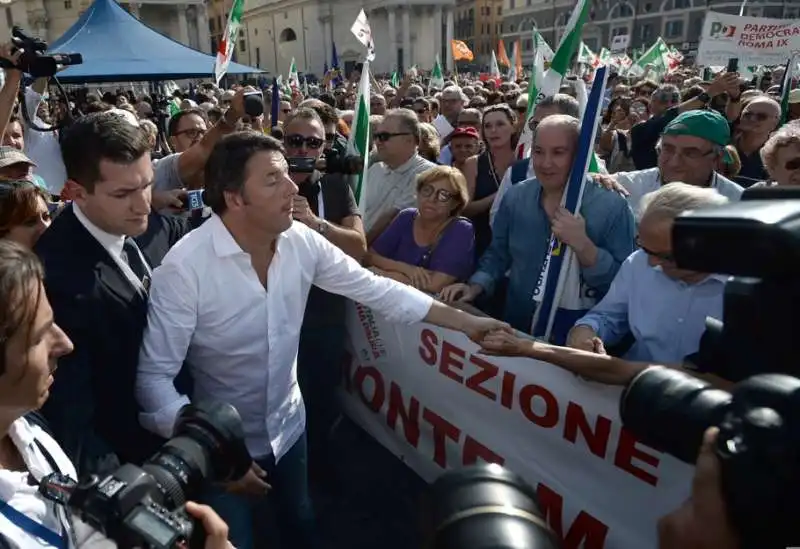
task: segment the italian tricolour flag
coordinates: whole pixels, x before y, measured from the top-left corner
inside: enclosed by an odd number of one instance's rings
[[[532,133],[528,123],[534,112],[533,106],[546,97],[552,96],[559,92],[562,80],[567,74],[574,56],[582,44],[581,33],[588,16],[590,8],[590,0],[579,0],[570,16],[563,35],[549,67],[541,79],[532,78],[529,85],[528,104],[528,120],[525,125],[523,134],[520,139],[518,147],[518,153],[520,157],[529,156],[532,143]]]
[[[348,154],[361,157],[363,161],[363,167],[361,173],[357,175],[357,179],[354,186],[354,196],[362,212],[364,209],[364,196],[367,183],[367,173],[369,161],[369,135],[370,127],[369,123],[370,113],[370,70],[369,61],[364,61],[359,84],[358,95],[353,120],[353,124],[348,141]]]
[[[217,86],[226,72],[233,55],[236,45],[244,7],[244,0],[233,0],[233,4],[229,13],[228,19],[225,30],[219,45],[214,69]]]

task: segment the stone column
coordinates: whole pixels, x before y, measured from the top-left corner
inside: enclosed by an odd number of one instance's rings
[[[393,6],[388,9],[388,22],[389,44],[389,53],[390,59],[388,67],[390,71],[394,71],[397,67],[397,51],[398,47],[397,42],[396,15],[396,10]]]
[[[140,4],[134,2],[130,2],[129,5],[129,13],[135,17],[136,19],[140,19]]]
[[[198,33],[199,49],[206,53],[216,53],[211,51],[211,41],[207,8],[207,4],[197,5],[197,23]]]
[[[410,7],[407,6],[403,11],[402,15],[403,49],[403,67],[404,71],[408,70],[412,65],[411,50],[410,14]]]
[[[181,43],[185,45],[189,45],[189,40],[188,23],[185,6],[179,5],[176,8],[178,12],[178,26],[179,30],[178,39]]]
[[[442,56],[442,33],[443,13],[441,5],[437,5],[434,9],[434,51],[435,55]]]
[[[446,71],[453,71],[453,57],[451,49],[451,44],[454,37],[454,14],[452,8],[447,10],[446,31]]]

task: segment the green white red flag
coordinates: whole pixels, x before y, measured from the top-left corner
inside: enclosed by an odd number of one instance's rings
[[[230,10],[225,30],[219,43],[214,70],[217,86],[222,78],[226,73],[234,52],[236,46],[244,8],[244,0],[233,0],[233,4]]]

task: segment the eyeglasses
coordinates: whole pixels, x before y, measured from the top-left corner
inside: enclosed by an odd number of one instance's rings
[[[455,195],[453,192],[448,191],[444,189],[437,189],[429,184],[423,184],[418,190],[418,194],[424,198],[430,198],[431,196],[435,196],[435,198],[438,202],[445,203],[450,201]]]
[[[655,252],[646,248],[642,245],[640,240],[637,238],[636,242],[638,247],[645,253],[649,256],[665,262],[674,263],[674,256],[672,253],[664,252]]]
[[[378,132],[373,135],[376,141],[383,142],[387,142],[394,137],[399,136],[408,135],[412,135],[408,132]]]
[[[765,121],[773,116],[769,114],[762,112],[757,112],[750,111],[742,113],[742,119],[755,120],[761,122]]]
[[[708,156],[717,152],[713,149],[708,151],[703,151],[692,147],[683,149],[679,149],[671,145],[660,144],[656,148],[657,154],[667,157],[671,157],[677,155],[689,160],[698,160]]]
[[[786,162],[785,165],[785,169],[790,171],[794,171],[800,169],[800,157],[797,157]]]
[[[669,103],[678,103],[680,98],[678,94],[675,94],[667,92],[654,92],[651,96],[653,100]]]
[[[515,109],[518,114],[526,114],[527,112],[527,107],[523,107],[519,106],[521,107],[516,107]]]
[[[326,132],[325,137],[326,142],[332,142],[336,139],[337,135],[336,133],[327,133]]]
[[[292,148],[300,148],[305,146],[310,149],[318,149],[322,147],[325,142],[323,139],[311,136],[307,137],[297,134],[293,134],[291,135],[285,136],[284,140],[287,145]]]
[[[194,128],[184,130],[175,132],[174,136],[186,135],[188,137],[193,140],[202,137],[206,134],[207,130],[204,129]]]
[[[425,114],[429,111],[428,110],[427,108],[419,108],[413,110],[419,115]]]

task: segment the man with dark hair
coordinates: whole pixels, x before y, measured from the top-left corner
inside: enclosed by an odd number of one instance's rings
[[[133,392],[138,352],[146,318],[147,298],[151,269],[156,267],[169,249],[187,230],[181,221],[151,214],[151,186],[153,174],[148,141],[144,132],[121,117],[110,113],[95,113],[79,119],[67,130],[61,141],[61,148],[68,179],[75,191],[75,197],[38,241],[35,250],[43,262],[47,276],[45,285],[57,322],[75,343],[77,351],[61,359],[49,399],[43,409],[56,437],[82,474],[106,472],[121,462],[141,462],[155,451],[163,441],[142,429],[138,423],[138,411]],[[147,241],[135,241],[147,231]]]
[[[174,152],[179,153],[183,152],[200,141],[206,133],[208,129],[208,118],[205,111],[199,107],[179,111],[170,118],[167,127],[167,136]]]
[[[455,310],[410,287],[370,273],[314,229],[293,219],[293,205],[297,187],[290,177],[282,145],[274,138],[253,132],[240,132],[224,138],[211,154],[205,171],[207,202],[216,214],[173,249],[154,273],[146,331],[141,350],[135,393],[143,409],[141,424],[163,436],[171,436],[176,414],[190,399],[175,389],[174,378],[188,355],[195,384],[193,398],[226,401],[236,407],[242,417],[247,447],[254,460],[250,472],[223,491],[218,489],[207,500],[230,526],[230,541],[239,549],[253,549],[251,506],[262,500],[268,490],[275,503],[284,544],[296,549],[320,548],[307,483],[305,410],[297,382],[297,353],[305,306],[312,285],[363,303],[394,322],[414,323],[422,320],[463,331],[478,342],[490,330],[509,329],[504,323]]]

